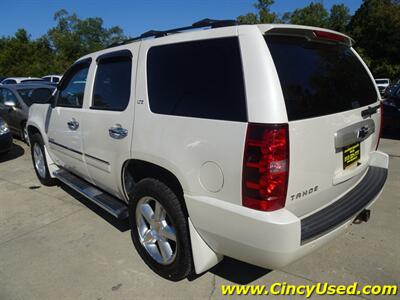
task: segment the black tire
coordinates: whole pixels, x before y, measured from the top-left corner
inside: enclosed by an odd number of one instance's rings
[[[56,184],[57,183],[56,179],[52,178],[50,175],[47,164],[46,155],[45,157],[44,143],[42,138],[40,134],[36,133],[30,137],[31,147],[31,155],[34,169],[36,174],[38,178],[41,183],[42,184],[46,186],[52,186]],[[34,147],[36,143],[40,148],[42,152],[44,161],[45,171],[45,176],[41,176],[35,166],[34,153]]]
[[[187,218],[184,213],[182,206],[176,194],[167,186],[163,183],[155,179],[150,178],[146,178],[137,183],[130,197],[129,208],[129,220],[130,224],[132,241],[137,251],[147,265],[156,273],[167,280],[174,281],[178,281],[187,277],[193,271],[193,263]],[[171,263],[167,265],[158,263],[147,251],[141,242],[136,224],[136,208],[139,200],[145,197],[151,197],[159,202],[163,207],[176,231],[176,253],[175,257]]]

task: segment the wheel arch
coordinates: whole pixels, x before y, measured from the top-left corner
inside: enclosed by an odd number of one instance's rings
[[[35,126],[30,124],[30,126],[29,124],[27,128],[28,130],[28,134],[29,138],[35,134],[37,133],[41,135],[43,138],[43,136],[39,129]]]
[[[170,171],[163,167],[159,165],[146,161],[138,159],[131,159],[126,161],[123,165],[122,172],[121,171],[122,184],[126,199],[129,200],[129,196],[134,188],[134,184],[145,178],[153,178],[158,180],[162,182],[172,189],[177,196],[181,203],[186,217],[189,215],[184,198],[184,191],[181,183],[177,176]],[[133,180],[133,182],[128,182],[129,180]]]

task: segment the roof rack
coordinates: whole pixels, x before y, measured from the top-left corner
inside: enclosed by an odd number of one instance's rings
[[[202,28],[206,27],[215,28],[233,26],[240,24],[235,20],[215,20],[206,18],[194,23],[190,26],[183,27],[160,31],[158,30],[150,30],[144,33],[137,37],[132,38],[117,42],[110,45],[106,48],[110,48],[130,43],[136,41],[151,37],[157,38],[169,35],[169,34],[180,33],[184,31]]]

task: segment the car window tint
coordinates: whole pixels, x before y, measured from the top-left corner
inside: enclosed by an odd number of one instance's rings
[[[148,95],[152,112],[161,114],[234,121],[247,121],[247,116],[243,75],[238,38],[234,37],[187,42],[151,47],[148,53],[147,65],[148,87]]]
[[[276,36],[267,36],[266,40],[277,70],[285,101],[289,120],[296,120],[332,114],[365,106],[377,101],[378,97],[374,83],[361,62],[350,48],[344,45],[332,44],[310,41],[300,37]]]
[[[65,83],[64,81],[63,87],[59,94],[57,101],[57,106],[73,107],[80,108],[82,107],[85,87],[87,75],[88,73],[89,67],[87,64],[75,69],[73,73],[69,74],[69,78]]]
[[[130,57],[115,57],[111,59],[100,60],[97,68],[93,92],[92,109],[99,109],[121,111],[125,110],[129,102],[131,87],[131,73],[132,65]]]
[[[18,101],[16,97],[13,92],[7,89],[4,89],[4,95],[3,93],[4,97],[3,95],[4,102],[10,101],[15,103],[18,104]]]
[[[4,81],[1,83],[6,84],[16,84],[17,83],[16,80],[10,79]]]

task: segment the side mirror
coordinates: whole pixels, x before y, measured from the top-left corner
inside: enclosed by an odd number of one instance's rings
[[[31,103],[44,104],[50,103],[50,101],[52,97],[52,90],[45,88],[37,88],[32,91],[30,97]]]
[[[4,105],[10,108],[14,108],[16,107],[16,103],[14,101],[10,100],[9,101],[5,101],[4,104]]]

